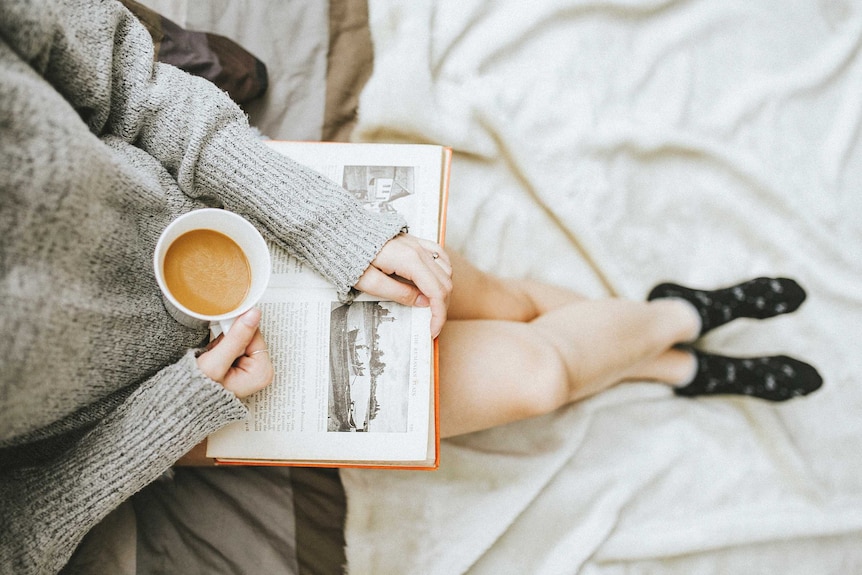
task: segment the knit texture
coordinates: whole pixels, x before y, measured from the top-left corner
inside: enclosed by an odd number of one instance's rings
[[[50,573],[59,570],[89,528],[212,431],[247,414],[240,401],[198,372],[192,351],[202,345],[207,333],[179,325],[165,310],[152,270],[152,253],[160,231],[177,216],[199,207],[223,207],[244,215],[272,239],[316,268],[344,293],[352,286],[385,242],[398,233],[403,222],[364,211],[353,198],[335,184],[269,150],[249,130],[243,113],[211,83],[154,62],[150,35],[114,0],[5,0],[0,3],[0,275],[0,335],[4,344],[0,367],[0,573]]]

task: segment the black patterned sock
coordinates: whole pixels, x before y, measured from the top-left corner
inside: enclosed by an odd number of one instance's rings
[[[653,288],[646,299],[651,300],[662,298],[678,298],[689,302],[695,307],[702,321],[701,336],[709,331],[738,318],[764,319],[795,311],[806,298],[805,290],[793,279],[760,277],[730,287],[713,290],[698,290],[670,283],[663,283]]]
[[[674,388],[675,394],[688,397],[707,395],[732,394],[752,396],[772,401],[784,401],[794,397],[806,395],[818,389],[822,384],[822,378],[814,367],[806,363],[784,355],[765,357],[739,358],[720,356],[692,350],[697,362],[697,368],[693,380],[684,386]]]

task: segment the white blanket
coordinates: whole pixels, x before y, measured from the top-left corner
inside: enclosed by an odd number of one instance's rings
[[[347,554],[351,573],[484,573],[681,574],[726,573],[862,573],[862,103],[862,7],[848,0],[770,1],[596,0],[370,1],[376,56],[374,74],[361,99],[358,139],[428,141],[455,147],[447,243],[483,268],[506,275],[535,277],[592,294],[642,299],[654,283],[668,279],[703,287],[718,287],[761,274],[794,276],[806,287],[810,298],[797,313],[761,322],[740,320],[710,335],[703,346],[717,352],[741,355],[785,353],[811,361],[825,377],[824,387],[812,396],[780,404],[738,398],[682,399],[656,384],[627,384],[546,417],[445,442],[438,472],[344,471],[348,499]]]

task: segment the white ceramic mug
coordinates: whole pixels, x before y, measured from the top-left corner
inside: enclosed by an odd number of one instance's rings
[[[177,321],[188,327],[201,327],[209,325],[213,339],[222,333],[227,333],[235,319],[253,307],[261,298],[269,282],[271,271],[270,253],[267,244],[256,228],[241,216],[223,209],[211,208],[204,208],[187,213],[177,218],[167,226],[160,236],[155,249],[154,258],[155,275],[168,311]],[[249,263],[251,275],[251,283],[247,294],[241,304],[229,312],[218,315],[206,315],[195,312],[182,305],[168,290],[164,275],[164,259],[169,247],[179,237],[185,233],[199,229],[213,230],[228,236],[242,249]]]

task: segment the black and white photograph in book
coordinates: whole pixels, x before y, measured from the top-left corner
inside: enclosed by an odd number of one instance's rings
[[[380,212],[397,211],[397,204],[399,199],[408,197],[414,193],[414,167],[410,166],[345,166],[342,186],[354,195],[367,209]]]
[[[411,317],[410,310],[395,302],[373,302],[333,303],[331,314],[330,345],[330,381],[328,417],[328,432],[406,432],[408,421]]]

